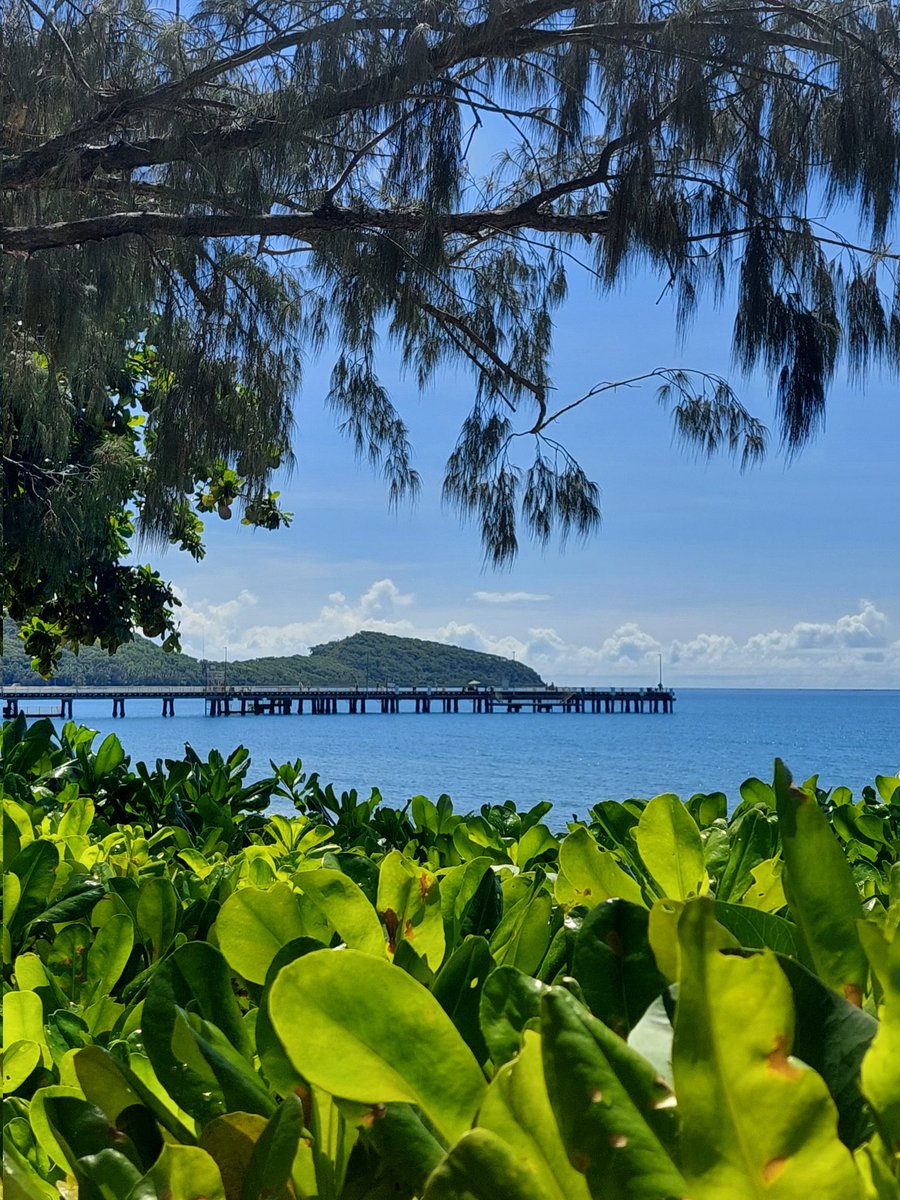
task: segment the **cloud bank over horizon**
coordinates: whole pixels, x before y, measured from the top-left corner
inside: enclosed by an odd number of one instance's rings
[[[355,598],[333,590],[311,618],[278,624],[260,623],[260,599],[248,588],[226,601],[213,603],[181,591],[179,616],[185,650],[201,657],[219,658],[226,645],[230,659],[307,653],[312,646],[366,630],[438,641],[516,659],[535,668],[545,679],[583,685],[599,683],[647,685],[656,682],[660,655],[663,659],[665,679],[673,685],[900,688],[900,631],[874,601],[861,598],[855,612],[840,614],[827,621],[797,620],[786,628],[763,630],[741,638],[721,629],[699,632],[687,639],[666,637],[663,619],[655,620],[655,631],[627,621],[595,641],[548,626],[529,625],[523,615],[514,632],[508,632],[510,606],[544,598],[536,593],[474,593],[475,599],[489,607],[482,620],[432,620],[419,612],[415,593],[402,590],[391,578],[375,580]],[[502,605],[503,616],[489,612]]]

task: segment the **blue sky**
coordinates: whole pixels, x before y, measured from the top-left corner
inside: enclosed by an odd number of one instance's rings
[[[184,648],[211,658],[302,653],[311,645],[366,629],[439,640],[518,657],[558,683],[654,683],[661,652],[667,681],[675,685],[900,688],[900,441],[896,379],[872,378],[864,389],[840,376],[831,390],[826,429],[797,459],[787,465],[774,438],[767,463],[742,474],[726,458],[699,463],[672,444],[670,418],[656,403],[653,385],[598,397],[567,417],[559,434],[602,490],[603,527],[590,541],[541,550],[526,542],[510,571],[484,570],[478,532],[440,504],[442,469],[473,395],[470,376],[448,373],[422,397],[384,351],[383,376],[411,429],[423,490],[416,507],[390,513],[384,484],[358,461],[324,405],[330,362],[311,363],[297,401],[296,471],[280,483],[285,507],[296,514],[292,528],[272,534],[214,520],[208,522],[208,554],[200,565],[173,551],[153,561],[179,589]],[[731,314],[702,311],[683,346],[675,336],[673,310],[656,281],[641,277],[613,296],[602,297],[573,273],[570,298],[558,317],[554,377],[560,401],[576,398],[595,383],[675,364],[726,374],[750,409],[773,428],[772,404],[762,380],[740,380],[730,363]]]

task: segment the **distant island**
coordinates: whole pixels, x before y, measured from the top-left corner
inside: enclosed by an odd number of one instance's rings
[[[227,663],[227,684],[325,687],[387,685],[462,686],[474,680],[486,686],[540,687],[544,681],[536,671],[514,660],[436,642],[363,631],[347,638],[312,647],[308,655],[272,656]],[[0,676],[4,685],[36,686],[46,682],[68,686],[139,685],[202,686],[210,672],[221,682],[225,674],[225,662],[200,660],[190,655],[167,653],[140,636],[111,656],[97,647],[83,647],[78,655],[64,651],[58,672],[47,682],[32,671],[13,622],[4,619],[4,655],[0,657]]]

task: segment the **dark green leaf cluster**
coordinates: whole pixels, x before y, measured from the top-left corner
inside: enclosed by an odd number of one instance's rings
[[[46,12],[32,0],[14,0],[4,8],[0,206],[3,302],[4,453],[20,461],[35,489],[46,462],[110,471],[112,490],[134,465],[131,446],[80,451],[80,425],[102,423],[128,347],[149,338],[159,355],[154,387],[147,390],[140,519],[147,532],[168,537],[185,527],[183,500],[213,462],[242,476],[246,518],[277,523],[266,499],[272,469],[289,461],[292,422],[306,357],[327,350],[335,356],[328,399],[357,450],[385,473],[392,502],[415,494],[419,484],[404,419],[379,374],[379,354],[394,354],[423,389],[449,368],[469,373],[471,410],[448,464],[444,495],[479,524],[488,559],[501,564],[515,554],[520,524],[539,541],[588,533],[600,520],[597,485],[554,436],[562,415],[626,381],[597,384],[598,362],[579,397],[554,397],[553,330],[572,269],[586,269],[603,294],[647,267],[674,293],[682,327],[706,301],[733,308],[735,358],[742,371],[763,371],[771,386],[783,446],[794,453],[820,426],[840,362],[856,377],[900,363],[900,306],[894,238],[900,162],[900,26],[896,4],[808,0],[798,5],[636,0],[573,4],[552,0],[373,3],[338,12],[299,0],[208,0],[188,12],[125,0],[84,7],[64,0]],[[722,379],[637,362],[633,380],[664,374],[678,438],[704,454],[723,449],[745,466],[763,453],[766,432]],[[518,457],[522,437],[535,446],[532,466]],[[72,520],[92,520],[76,504]]]
[[[240,1197],[459,1200],[499,1193],[513,1200],[618,1200],[622,1197],[761,1195],[777,1177],[830,1200],[897,1197],[898,868],[900,781],[881,776],[856,804],[845,788],[823,793],[812,779],[798,789],[777,760],[773,787],[750,778],[731,817],[720,793],[601,804],[554,833],[549,802],[520,813],[511,802],[457,814],[448,798],[415,797],[399,810],[320,787],[297,760],[248,788],[246,750],[131,767],[113,734],[95,749],[93,731],[18,720],[4,726],[4,1184],[13,1194],[52,1200],[57,1188],[134,1200],[184,1193],[224,1200]],[[272,797],[296,812],[262,816]]]

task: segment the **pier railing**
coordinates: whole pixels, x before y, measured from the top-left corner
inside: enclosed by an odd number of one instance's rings
[[[34,687],[6,686],[0,689],[3,716],[6,720],[20,714],[72,718],[75,700],[111,700],[113,717],[125,717],[127,700],[160,700],[163,716],[176,716],[175,700],[203,700],[208,715],[320,715],[415,712],[534,713],[622,713],[671,714],[674,710],[675,692],[661,687],[633,688],[608,688],[555,686],[518,687],[394,685],[317,687],[276,685],[272,686],[216,684],[212,686],[122,685],[63,687],[52,685]],[[55,703],[59,708],[35,710],[28,705]]]

